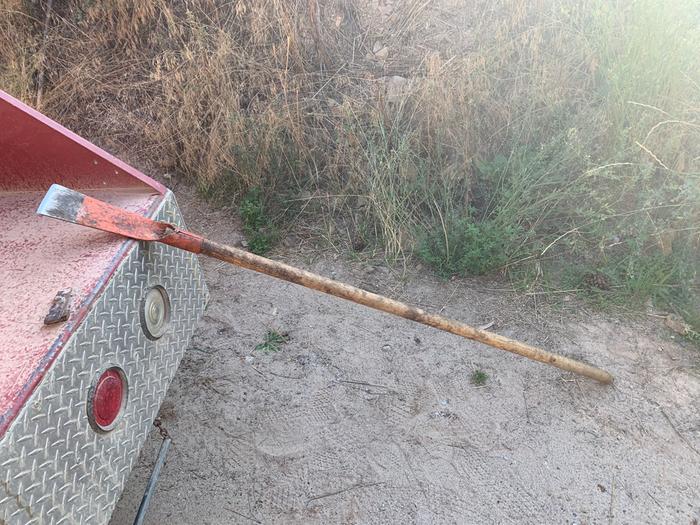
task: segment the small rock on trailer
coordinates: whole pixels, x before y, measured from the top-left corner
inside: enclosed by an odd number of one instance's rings
[[[0,310],[0,524],[59,523],[107,523],[148,434],[209,296],[196,255],[161,244],[140,242],[37,216],[36,210],[50,184],[58,182],[129,210],[184,226],[174,195],[168,189],[0,90],[0,283],[2,290]]]

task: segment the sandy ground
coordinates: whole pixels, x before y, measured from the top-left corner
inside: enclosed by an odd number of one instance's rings
[[[146,523],[564,523],[697,524],[700,517],[700,353],[689,345],[674,340],[659,319],[617,320],[589,312],[572,300],[565,309],[537,305],[535,298],[496,290],[508,285],[475,280],[443,282],[417,270],[403,277],[385,268],[331,257],[311,258],[312,250],[290,248],[273,256],[347,282],[381,292],[474,325],[494,323],[492,330],[605,367],[616,376],[615,386],[606,387],[512,355],[292,285],[210,260],[202,260],[211,292],[211,303],[161,409],[162,419],[175,440],[147,518]],[[113,516],[112,525],[131,524],[160,443],[155,432],[146,445]],[[189,196],[178,196],[191,228],[226,243],[240,240],[229,215],[208,208]],[[289,342],[274,354],[253,350],[270,328],[289,335]],[[471,385],[470,374],[479,368],[490,376],[485,386]]]

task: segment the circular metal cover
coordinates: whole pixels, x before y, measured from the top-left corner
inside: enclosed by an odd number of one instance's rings
[[[168,328],[170,319],[170,303],[168,295],[165,289],[161,286],[154,286],[148,290],[142,302],[140,312],[140,319],[142,328],[145,334],[149,339],[154,340],[158,339],[164,335]]]

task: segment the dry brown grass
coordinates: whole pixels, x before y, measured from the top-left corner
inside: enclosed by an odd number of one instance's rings
[[[575,78],[561,79],[571,68],[542,59],[544,28],[532,25],[526,1],[512,0],[496,5],[478,0],[468,9],[454,7],[448,2],[401,2],[371,11],[360,1],[239,1],[221,5],[209,0],[183,2],[114,0],[94,3],[70,1],[54,7],[46,45],[47,86],[43,109],[75,129],[115,149],[149,159],[162,169],[178,171],[209,186],[231,174],[243,188],[260,184],[275,167],[274,157],[292,148],[296,160],[314,157],[319,177],[336,185],[358,154],[356,137],[346,135],[346,127],[371,123],[386,126],[409,126],[424,153],[448,155],[446,173],[468,172],[475,157],[489,155],[496,145],[508,142],[525,105],[534,108],[575,97],[582,85]],[[12,45],[3,46],[7,68],[2,77],[5,88],[31,103],[33,83],[41,62],[34,52],[40,47],[43,11],[18,0],[5,0],[4,12],[25,13],[4,18],[4,34]],[[395,88],[390,79],[396,75],[409,80],[408,86]],[[538,128],[536,118],[528,114],[528,132]],[[568,61],[586,60],[580,53],[568,54]],[[305,180],[309,174],[295,174]]]
[[[700,210],[700,85],[698,55],[697,7],[691,0],[623,2],[543,0],[433,0],[274,0],[219,2],[212,0],[125,0],[56,2],[44,37],[45,3],[0,0],[0,81],[4,89],[34,104],[39,70],[46,69],[42,110],[107,148],[160,171],[178,174],[197,184],[203,192],[231,204],[250,188],[261,188],[265,198],[301,203],[295,215],[325,216],[329,225],[340,219],[349,244],[358,236],[382,246],[389,257],[410,253],[424,234],[446,239],[441,253],[433,254],[451,269],[459,254],[450,254],[449,241],[469,223],[474,237],[508,237],[507,259],[537,260],[563,252],[581,257],[584,264],[601,265],[619,259],[621,248],[607,249],[618,238],[630,248],[623,256],[680,258],[687,267],[698,250]],[[473,257],[486,257],[490,250],[480,246]]]
[[[41,65],[41,58],[39,54],[39,41],[38,32],[41,22],[33,11],[29,9],[23,0],[3,0],[0,4],[0,75],[1,85],[3,89],[24,100],[33,102],[33,90],[34,82],[33,78]]]

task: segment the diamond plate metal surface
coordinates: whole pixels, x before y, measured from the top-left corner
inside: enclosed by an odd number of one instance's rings
[[[196,256],[158,243],[136,243],[128,254],[87,316],[75,332],[0,442],[0,524],[61,523],[107,523],[147,435],[207,301],[208,293]],[[94,380],[104,369],[116,365],[122,367],[128,379],[128,403],[114,430],[105,434],[96,433],[88,422],[86,406],[88,391]],[[154,342],[144,335],[139,320],[139,304],[147,289],[159,284],[168,291],[172,307],[169,332]],[[154,217],[182,225],[182,220],[173,195],[169,192]]]

